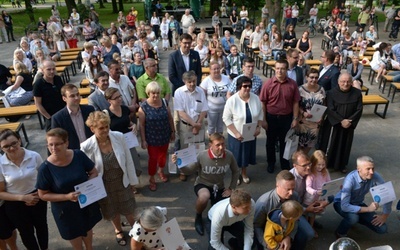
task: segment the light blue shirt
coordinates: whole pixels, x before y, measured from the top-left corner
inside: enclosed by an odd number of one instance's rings
[[[385,182],[381,176],[381,175],[375,172],[371,180],[362,180],[357,170],[352,170],[346,177],[344,181],[342,190],[335,196],[334,202],[341,202],[341,209],[345,212],[353,213],[357,213],[361,210],[361,206],[364,202],[365,195],[369,192],[370,188],[384,183]],[[383,214],[390,214],[391,210],[392,202],[383,205]]]

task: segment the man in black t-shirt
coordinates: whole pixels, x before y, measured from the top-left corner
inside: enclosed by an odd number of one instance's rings
[[[38,110],[45,119],[45,125],[46,131],[50,130],[51,126],[51,116],[66,106],[65,102],[62,100],[61,89],[64,84],[60,76],[56,75],[55,63],[50,60],[45,60],[42,65],[43,78],[37,80],[34,84],[33,88],[34,98],[35,104]]]

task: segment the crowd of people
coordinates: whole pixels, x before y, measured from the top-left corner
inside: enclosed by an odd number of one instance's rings
[[[147,241],[147,234],[158,229],[165,220],[162,209],[155,207],[146,208],[135,218],[137,185],[141,167],[136,149],[127,145],[124,134],[140,136],[139,144],[148,154],[148,189],[154,193],[157,189],[156,178],[167,183],[170,177],[165,173],[170,143],[174,143],[174,152],[195,145],[197,161],[179,169],[179,180],[186,181],[189,175],[197,174],[194,189],[196,197],[194,228],[201,235],[210,231],[210,249],[227,249],[223,242],[224,230],[235,236],[227,243],[234,249],[250,249],[254,245],[259,249],[306,249],[307,242],[318,236],[316,216],[332,203],[335,210],[343,219],[335,231],[337,237],[345,237],[352,226],[358,222],[378,233],[387,232],[386,221],[391,211],[391,202],[384,205],[383,213],[377,214],[379,203],[364,204],[364,198],[370,187],[385,182],[375,170],[372,157],[364,156],[357,158],[357,169],[347,174],[354,132],[362,115],[362,66],[358,42],[369,47],[379,42],[372,25],[364,37],[363,28],[368,24],[361,11],[355,39],[350,34],[345,19],[347,13],[335,8],[324,34],[330,47],[322,52],[320,69],[310,68],[305,62],[316,55],[312,53],[313,44],[306,30],[299,39],[295,32],[298,7],[286,8],[284,33],[271,19],[268,25],[268,10],[264,7],[262,13],[263,20],[252,30],[245,5],[238,16],[233,9],[230,18],[233,28],[239,21],[244,28],[241,37],[235,37],[227,30],[220,38],[218,12],[214,12],[213,23],[216,32],[210,37],[203,28],[196,34],[194,17],[186,10],[180,23],[168,14],[159,19],[156,11],[148,23],[137,20],[138,12],[133,7],[126,17],[120,12],[117,21],[110,24],[110,28],[100,32],[99,16],[91,6],[89,19],[82,20],[76,10],[63,22],[54,6],[48,24],[40,20],[38,25],[44,32],[30,34],[20,39],[20,47],[14,51],[13,67],[18,75],[13,85],[9,74],[1,87],[10,106],[26,105],[32,98],[45,121],[48,157],[44,160],[35,152],[23,148],[18,134],[10,130],[0,131],[0,146],[4,154],[0,159],[0,217],[4,223],[0,230],[0,249],[16,249],[16,229],[27,249],[48,249],[47,202],[51,202],[51,210],[61,237],[69,242],[74,249],[92,249],[93,228],[102,218],[112,223],[117,243],[122,246],[129,244],[135,250],[144,247],[161,247],[161,242]],[[84,36],[82,69],[92,88],[87,105],[82,105],[78,88],[72,84],[65,84],[55,72],[55,63],[60,57],[60,46],[75,48],[80,33]],[[257,199],[237,186],[251,182],[246,168],[256,164],[257,140],[263,129],[266,134],[266,166],[268,173],[274,174],[278,165],[280,170],[276,177],[276,187]],[[73,186],[94,178],[101,178],[109,196],[81,210],[77,202],[79,195]],[[373,57],[371,67],[378,72],[376,82],[385,73],[391,50],[395,61],[399,53],[382,41]],[[346,174],[342,190],[334,197],[320,200],[322,184],[331,180],[328,169]],[[255,72],[255,60],[251,56],[250,50],[259,50],[264,60],[275,59],[275,74],[264,81]],[[168,55],[168,78],[159,73],[160,43],[163,50],[176,49]],[[291,132],[299,138],[295,151],[286,152],[287,136]],[[312,110],[315,105],[326,106],[326,114],[314,120]],[[128,241],[121,225],[121,215],[125,216],[131,228]],[[204,223],[203,216],[210,199],[212,206],[207,216],[210,223]],[[224,176],[231,175],[229,187],[224,186]],[[209,68],[209,75],[203,77],[202,67]],[[174,153],[171,161],[179,166],[179,160]],[[156,233],[150,238],[158,240]],[[227,140],[223,135],[227,130]]]

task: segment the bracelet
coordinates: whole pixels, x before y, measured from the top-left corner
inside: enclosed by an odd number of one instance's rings
[[[298,120],[298,117],[294,117],[293,120]]]

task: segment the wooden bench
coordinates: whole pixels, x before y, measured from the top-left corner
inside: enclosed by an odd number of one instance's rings
[[[86,88],[90,85],[90,81],[87,79],[85,78],[81,80],[80,85],[81,88]]]
[[[65,56],[62,55],[59,61],[66,61],[73,60],[75,61],[76,59],[78,66],[79,69],[81,67],[82,59],[80,54],[77,55],[71,55],[73,56],[69,55],[67,56],[63,55]]]
[[[78,56],[80,53],[79,51],[75,51],[67,52],[61,51],[63,52],[60,52],[61,57],[66,56],[76,56],[74,55]]]
[[[394,76],[390,75],[382,75],[382,77],[379,83],[380,83],[378,87],[378,89],[380,89],[382,93],[383,94],[387,83],[389,82],[393,82],[393,80]]]
[[[90,95],[91,91],[91,89],[89,88],[79,88],[78,90],[80,95],[84,97]]]
[[[210,74],[210,68],[208,67],[202,67],[202,73],[204,74],[208,74],[206,75]]]
[[[361,87],[361,91],[365,93],[365,95],[368,95],[369,91],[369,88],[364,85]]]
[[[72,71],[72,74],[75,76],[77,72],[76,69],[75,65],[74,60],[68,60],[64,61],[57,61],[55,62],[56,66],[56,67],[63,66],[70,67]]]
[[[5,117],[21,115],[32,115],[37,114],[40,125],[40,126],[43,130],[44,126],[41,117],[41,115],[37,109],[36,105],[33,104],[31,105],[18,106],[5,108],[0,108],[0,117]]]
[[[271,79],[272,75],[272,67],[274,67],[276,62],[275,60],[266,60],[268,61],[264,61],[263,68],[263,75],[266,77],[268,77],[268,69],[270,69],[270,76],[269,76]]]
[[[83,47],[78,48],[80,47],[76,48],[69,48],[64,50],[60,50],[60,53],[66,52],[70,52],[79,51],[79,52],[83,51]]]
[[[389,103],[389,100],[379,95],[364,95],[362,98],[363,105],[375,105],[374,112],[375,114],[384,119],[385,118]],[[385,105],[383,113],[381,114],[377,112],[378,106],[382,104]]]
[[[88,105],[88,98],[82,98],[80,104],[83,105]]]
[[[19,134],[22,139],[20,132],[22,129],[23,136],[25,140],[25,144],[22,145],[26,148],[29,144],[29,139],[27,135],[26,129],[25,128],[24,123],[20,122],[13,122],[15,123],[1,124],[0,125],[0,131],[4,130],[5,129],[9,129]]]
[[[392,96],[391,101],[393,104],[395,93],[396,95],[396,92],[400,91],[400,83],[392,82],[389,87],[388,96],[389,97],[391,93],[393,87],[393,92]]]

